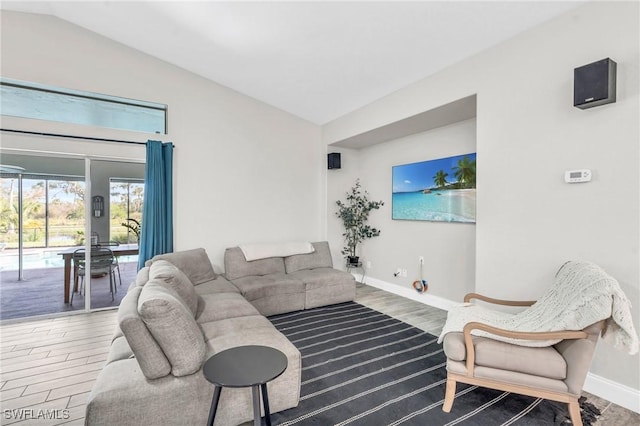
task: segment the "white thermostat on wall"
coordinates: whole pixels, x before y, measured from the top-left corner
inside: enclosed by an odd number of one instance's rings
[[[591,170],[587,169],[582,169],[578,170],[571,170],[565,171],[564,178],[566,183],[575,183],[590,182],[592,175]]]

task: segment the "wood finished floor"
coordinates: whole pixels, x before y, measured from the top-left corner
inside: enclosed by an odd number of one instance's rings
[[[107,357],[110,342],[116,326],[116,310],[48,319],[34,320],[0,325],[0,425],[83,425],[86,399],[101,368]],[[364,285],[359,285],[357,291],[357,302],[399,319],[438,336],[446,317],[447,312]],[[587,395],[603,413],[597,425],[640,425],[640,415],[593,396]],[[58,419],[15,419],[9,414],[18,413],[21,408],[23,413],[36,415],[42,412],[57,415]]]

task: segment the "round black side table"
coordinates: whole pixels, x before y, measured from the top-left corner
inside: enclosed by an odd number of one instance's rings
[[[286,356],[280,351],[274,348],[263,346],[251,345],[227,349],[210,357],[203,366],[203,372],[206,379],[215,385],[213,398],[208,421],[209,426],[213,426],[222,387],[234,388],[251,387],[252,391],[254,418],[254,426],[261,425],[259,387],[262,393],[266,424],[271,425],[266,383],[280,376],[286,369],[288,364]]]

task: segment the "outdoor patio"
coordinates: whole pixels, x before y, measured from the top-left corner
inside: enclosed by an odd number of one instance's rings
[[[0,320],[12,319],[72,311],[83,311],[85,307],[84,295],[79,297],[79,293],[74,293],[73,306],[64,303],[64,267],[55,267],[53,268],[24,269],[24,281],[18,281],[18,272],[14,270],[0,271]],[[117,280],[117,292],[112,302],[109,287],[109,276],[92,278],[92,308],[117,307],[125,294],[130,283],[135,280],[137,272],[137,262],[121,262],[119,265],[122,278],[122,286]]]

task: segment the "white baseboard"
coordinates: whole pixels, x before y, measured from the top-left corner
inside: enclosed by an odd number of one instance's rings
[[[632,388],[591,373],[588,373],[583,389],[588,392],[634,412],[640,413],[640,390]],[[375,278],[365,277],[366,284],[406,298],[420,302],[447,311],[458,303],[447,299],[425,293],[419,293],[412,289],[402,287]],[[353,274],[358,279],[362,277],[357,274]]]
[[[635,389],[610,380],[592,373],[588,373],[583,389],[587,392],[605,399],[629,410],[640,413],[640,391]]]
[[[427,305],[448,311],[454,306],[460,304],[447,299],[432,295],[428,293],[419,293],[413,289],[401,287],[375,278],[365,277],[365,282],[366,284],[403,297],[423,303]],[[362,275],[353,273],[354,278],[355,276],[357,281]]]

